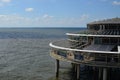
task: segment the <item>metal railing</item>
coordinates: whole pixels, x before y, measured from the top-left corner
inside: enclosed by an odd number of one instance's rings
[[[53,43],[50,43],[50,45],[52,48],[51,57],[52,55],[54,59],[55,58],[60,59],[60,60],[65,59],[65,61],[78,63],[79,64],[84,64],[94,66],[94,65],[97,66],[112,67],[120,67],[120,54],[119,52],[107,51],[102,51],[86,50],[82,50],[82,48],[87,46],[88,45],[87,43],[83,45],[80,46],[80,49],[74,49],[70,48],[70,46],[68,42],[64,40],[60,41],[57,41]]]

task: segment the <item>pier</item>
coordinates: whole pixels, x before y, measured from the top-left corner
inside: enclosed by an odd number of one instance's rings
[[[114,70],[117,69],[119,70],[120,66],[120,29],[120,18],[113,18],[111,19],[107,19],[105,20],[92,22],[87,24],[87,30],[81,31],[77,33],[67,33],[65,34],[69,37],[68,38],[67,40],[62,40],[50,43],[51,48],[51,52],[50,53],[51,57],[55,59],[56,61],[56,78],[58,78],[59,77],[60,61],[68,62],[70,63],[72,67],[77,80],[80,80],[80,75],[81,71],[80,66],[83,65],[90,67],[92,67],[92,68],[94,75],[94,79],[91,80],[110,80],[111,74],[110,72],[112,72],[110,69]],[[120,78],[118,79],[119,80]]]

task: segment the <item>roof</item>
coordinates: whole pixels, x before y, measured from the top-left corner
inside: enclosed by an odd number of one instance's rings
[[[106,19],[98,21],[96,21],[88,23],[88,25],[97,24],[120,24],[120,18],[116,17],[118,18]]]

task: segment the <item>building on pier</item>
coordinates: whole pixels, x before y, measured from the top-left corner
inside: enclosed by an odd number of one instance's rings
[[[102,73],[100,72],[103,72],[102,80],[107,80],[107,68],[120,68],[120,18],[111,18],[113,19],[108,19],[99,21],[95,21],[87,24],[87,30],[84,30],[77,33],[66,33],[66,34],[68,37],[68,39],[66,40],[57,41],[52,43],[50,43],[51,49],[50,55],[57,60],[57,74],[56,74],[58,77],[59,65],[59,60],[60,60],[72,63],[76,66],[77,71],[77,77],[79,80],[79,69],[80,64],[83,64],[89,66],[99,67],[99,77],[101,78]]]

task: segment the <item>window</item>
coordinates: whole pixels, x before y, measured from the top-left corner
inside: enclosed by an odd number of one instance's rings
[[[102,44],[109,44],[109,38],[102,38]]]

